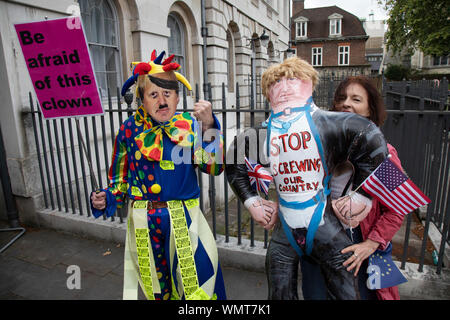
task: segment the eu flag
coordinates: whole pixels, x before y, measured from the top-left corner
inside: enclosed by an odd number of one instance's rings
[[[398,285],[402,283],[407,282],[407,280],[400,271],[395,264],[392,259],[392,245],[390,242],[388,246],[384,251],[380,250],[376,250],[369,258],[369,265],[367,271],[368,275],[369,274],[367,282],[367,287],[372,290],[391,287]]]

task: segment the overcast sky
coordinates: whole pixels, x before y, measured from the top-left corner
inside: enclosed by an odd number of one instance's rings
[[[311,8],[331,6],[335,5],[361,18],[369,19],[369,15],[372,9],[373,11],[375,20],[383,20],[387,19],[387,13],[383,10],[381,5],[379,5],[377,0],[305,0],[305,8]]]

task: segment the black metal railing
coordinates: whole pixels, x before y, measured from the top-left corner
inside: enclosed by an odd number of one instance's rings
[[[34,139],[42,189],[42,198],[38,206],[74,214],[91,216],[89,196],[94,187],[96,178],[100,188],[105,187],[114,138],[122,122],[135,111],[132,95],[125,96],[125,103],[121,101],[118,88],[114,96],[109,93],[105,104],[104,115],[76,119],[70,118],[45,121],[30,92],[30,103],[31,111],[26,114],[32,118]],[[424,221],[425,229],[420,257],[420,268],[423,268],[425,251],[428,239],[427,234],[431,222],[436,225],[442,234],[442,240],[439,245],[439,259],[437,272],[441,270],[448,237],[449,222],[450,218],[448,201],[449,177],[449,111],[443,111],[449,106],[445,103],[441,109],[436,111],[420,110],[392,110],[383,129],[388,141],[397,148],[404,167],[413,180],[433,201],[428,207]],[[237,245],[241,244],[243,238],[249,238],[251,247],[255,245],[255,240],[263,241],[266,248],[270,234],[259,225],[255,225],[248,212],[230,191],[224,174],[218,177],[207,176],[198,170],[198,180],[201,191],[200,206],[210,224],[214,234],[224,234],[226,242],[231,242],[230,237],[237,237]],[[211,98],[214,102],[213,111],[221,123],[224,137],[224,145],[228,146],[234,136],[245,127],[257,128],[270,112],[268,104],[264,102],[263,107],[256,108],[256,101],[250,96],[241,96],[240,91],[243,86],[237,83],[234,94],[236,101],[228,101],[224,83],[219,99],[214,100],[211,93],[211,85],[207,86]],[[322,79],[322,84],[316,88],[315,98],[323,100],[325,105],[329,105],[332,91],[325,83],[333,82],[333,91],[339,82],[335,79]],[[196,85],[192,96],[188,96],[184,87],[182,94],[182,111],[190,111],[188,105],[200,98],[199,86]],[[408,215],[404,241],[402,263],[404,268],[407,257],[412,215]],[[118,219],[120,223],[124,222],[126,214],[126,205],[112,217],[111,221]],[[87,142],[87,153],[80,147],[82,139]],[[276,197],[272,189],[268,197]],[[235,108],[229,108],[227,104],[232,104]],[[88,168],[92,162],[92,173]],[[252,93],[249,87],[247,92]],[[242,101],[248,101],[246,105]]]

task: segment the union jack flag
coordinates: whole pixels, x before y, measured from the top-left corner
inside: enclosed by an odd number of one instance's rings
[[[431,201],[390,159],[388,156],[373,173],[363,182],[362,187],[368,193],[380,200],[383,204],[399,214],[405,215],[414,210],[431,202]]]
[[[269,186],[273,178],[269,172],[261,165],[257,163],[252,162],[245,156],[245,161],[248,173],[252,187],[258,191],[263,191],[267,196],[268,192]]]

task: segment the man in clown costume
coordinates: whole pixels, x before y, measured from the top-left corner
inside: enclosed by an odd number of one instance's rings
[[[153,50],[150,62],[135,63],[133,74],[125,83],[122,89],[122,96],[132,85],[136,84],[136,93],[142,102],[134,114],[123,122],[115,139],[109,176],[110,183],[106,189],[91,193],[91,205],[94,216],[113,215],[117,207],[121,207],[127,195],[129,199],[125,253],[123,299],[137,299],[138,282],[147,299],[165,300],[172,299],[201,300],[226,299],[225,290],[214,237],[199,207],[200,192],[195,171],[197,165],[203,173],[218,175],[223,171],[223,148],[219,122],[212,113],[211,104],[207,101],[201,100],[194,105],[194,118],[188,113],[177,113],[179,80],[191,91],[190,83],[177,70],[181,67],[173,61],[173,55],[163,61],[164,51],[158,56]],[[210,141],[201,141],[204,133],[208,136]]]
[[[269,292],[269,299],[297,299],[297,266],[292,270],[290,261],[298,261],[298,256],[307,257],[319,264],[329,291],[336,299],[361,299],[356,277],[343,264],[355,261],[357,254],[352,252],[342,253],[342,250],[353,244],[335,214],[337,213],[352,219],[365,217],[372,207],[371,197],[362,189],[354,190],[351,195],[339,199],[339,206],[330,196],[330,185],[331,175],[339,164],[349,160],[353,167],[353,185],[355,189],[381,164],[388,154],[385,140],[379,129],[370,121],[353,113],[330,112],[319,109],[314,103],[312,97],[313,90],[318,81],[318,72],[308,63],[295,56],[268,68],[262,75],[262,91],[273,109],[265,125],[267,129],[260,161],[269,165],[278,197],[278,204],[261,198],[250,185],[246,165],[242,162],[226,165],[226,174],[231,187],[256,221],[267,229],[276,224],[268,250],[266,264]],[[228,151],[230,155],[248,153],[244,137],[250,135],[246,132],[239,135]],[[276,223],[277,215],[282,223]],[[255,155],[246,155],[255,160]],[[294,256],[289,254],[295,250]]]

